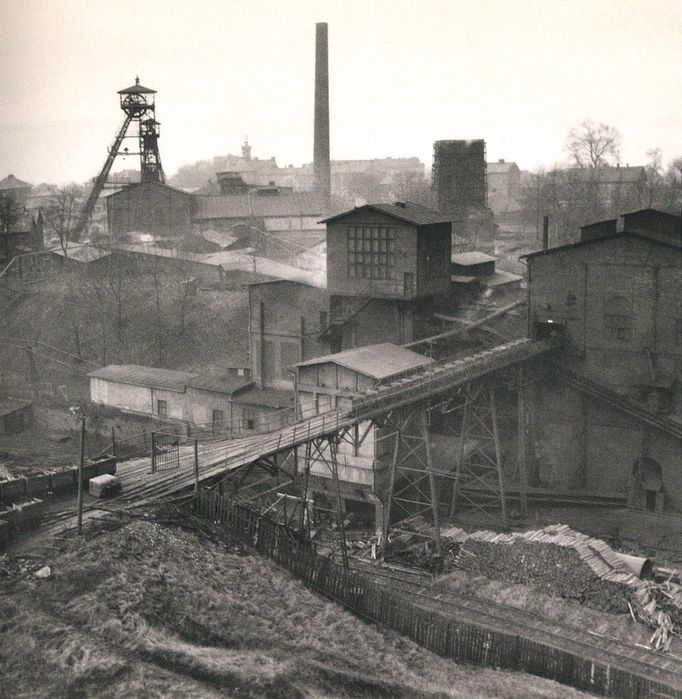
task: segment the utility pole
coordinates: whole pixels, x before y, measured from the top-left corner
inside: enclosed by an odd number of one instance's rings
[[[77,478],[77,508],[78,512],[77,519],[77,530],[79,535],[82,534],[82,521],[83,499],[83,474],[85,458],[85,445],[86,423],[86,417],[79,406],[70,407],[70,413],[79,419],[81,424],[80,435],[80,455]]]

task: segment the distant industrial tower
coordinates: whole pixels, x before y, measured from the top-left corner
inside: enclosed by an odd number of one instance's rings
[[[326,23],[316,23],[316,30],[315,95],[314,116],[314,156],[313,160],[314,182],[314,190],[324,196],[325,200],[329,205],[331,194],[330,136],[329,113],[328,47],[328,27]]]
[[[434,143],[433,177],[432,183],[435,202],[440,212],[449,215],[459,215],[468,208],[483,209],[487,207],[486,163],[485,140],[441,140]]]
[[[106,160],[93,185],[76,227],[71,236],[73,240],[77,240],[87,224],[99,196],[105,184],[114,161],[118,154],[131,123],[135,120],[138,124],[138,132],[141,178],[141,183],[165,183],[165,178],[161,163],[158,146],[159,130],[160,123],[155,119],[155,90],[140,85],[139,78],[136,77],[135,84],[118,92],[120,99],[120,107],[126,115],[123,124],[110,149]],[[126,149],[124,155],[135,155]]]

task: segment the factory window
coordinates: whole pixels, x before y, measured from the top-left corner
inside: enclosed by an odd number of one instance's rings
[[[244,427],[247,429],[252,430],[256,428],[256,409],[251,407],[243,407],[243,415]]]
[[[212,409],[212,425],[221,425],[225,423],[224,411],[219,409]]]
[[[347,230],[348,270],[349,277],[353,278],[382,280],[395,278],[395,229],[382,226],[351,226]]]
[[[626,341],[630,339],[632,331],[631,304],[629,300],[623,296],[613,296],[606,301],[604,308],[604,332],[606,339],[618,341]]]
[[[157,401],[157,414],[161,416],[167,416],[167,403],[165,400],[159,399]]]

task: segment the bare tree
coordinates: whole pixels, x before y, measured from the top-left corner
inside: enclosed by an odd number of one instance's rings
[[[647,151],[647,156],[649,160],[646,170],[647,174],[648,206],[653,207],[660,198],[661,194],[661,187],[663,183],[663,177],[662,154],[660,148],[654,148]]]
[[[570,129],[564,146],[578,167],[583,168],[597,169],[618,162],[621,139],[621,134],[616,128],[602,123],[596,123],[590,120],[585,120],[577,126]]]
[[[78,201],[81,194],[80,189],[75,185],[69,185],[64,187],[60,187],[55,195],[51,199],[44,213],[45,220],[50,228],[58,238],[60,246],[65,256],[68,257],[68,246],[78,219],[79,207]]]
[[[4,193],[0,195],[0,234],[4,238],[6,246],[9,246],[9,242],[8,235],[13,224],[19,220],[23,212],[23,208],[16,200],[12,194]],[[5,252],[9,257],[9,248]]]

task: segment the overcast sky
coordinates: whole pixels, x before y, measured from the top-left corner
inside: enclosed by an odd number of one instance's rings
[[[10,172],[32,183],[78,181],[97,175],[122,118],[116,93],[140,75],[141,83],[157,90],[157,117],[161,124],[160,151],[167,176],[183,164],[238,150],[247,133],[256,157],[276,156],[280,166],[312,161],[313,92],[315,21],[329,22],[331,121],[331,151],[333,159],[417,156],[430,166],[432,142],[437,139],[485,138],[489,160],[507,158],[527,169],[560,161],[567,129],[586,117],[616,126],[623,134],[622,163],[644,163],[648,149],[660,146],[666,161],[682,155],[682,2],[678,0],[333,0],[165,0],[0,0],[0,179]],[[136,157],[114,167],[138,167]]]

